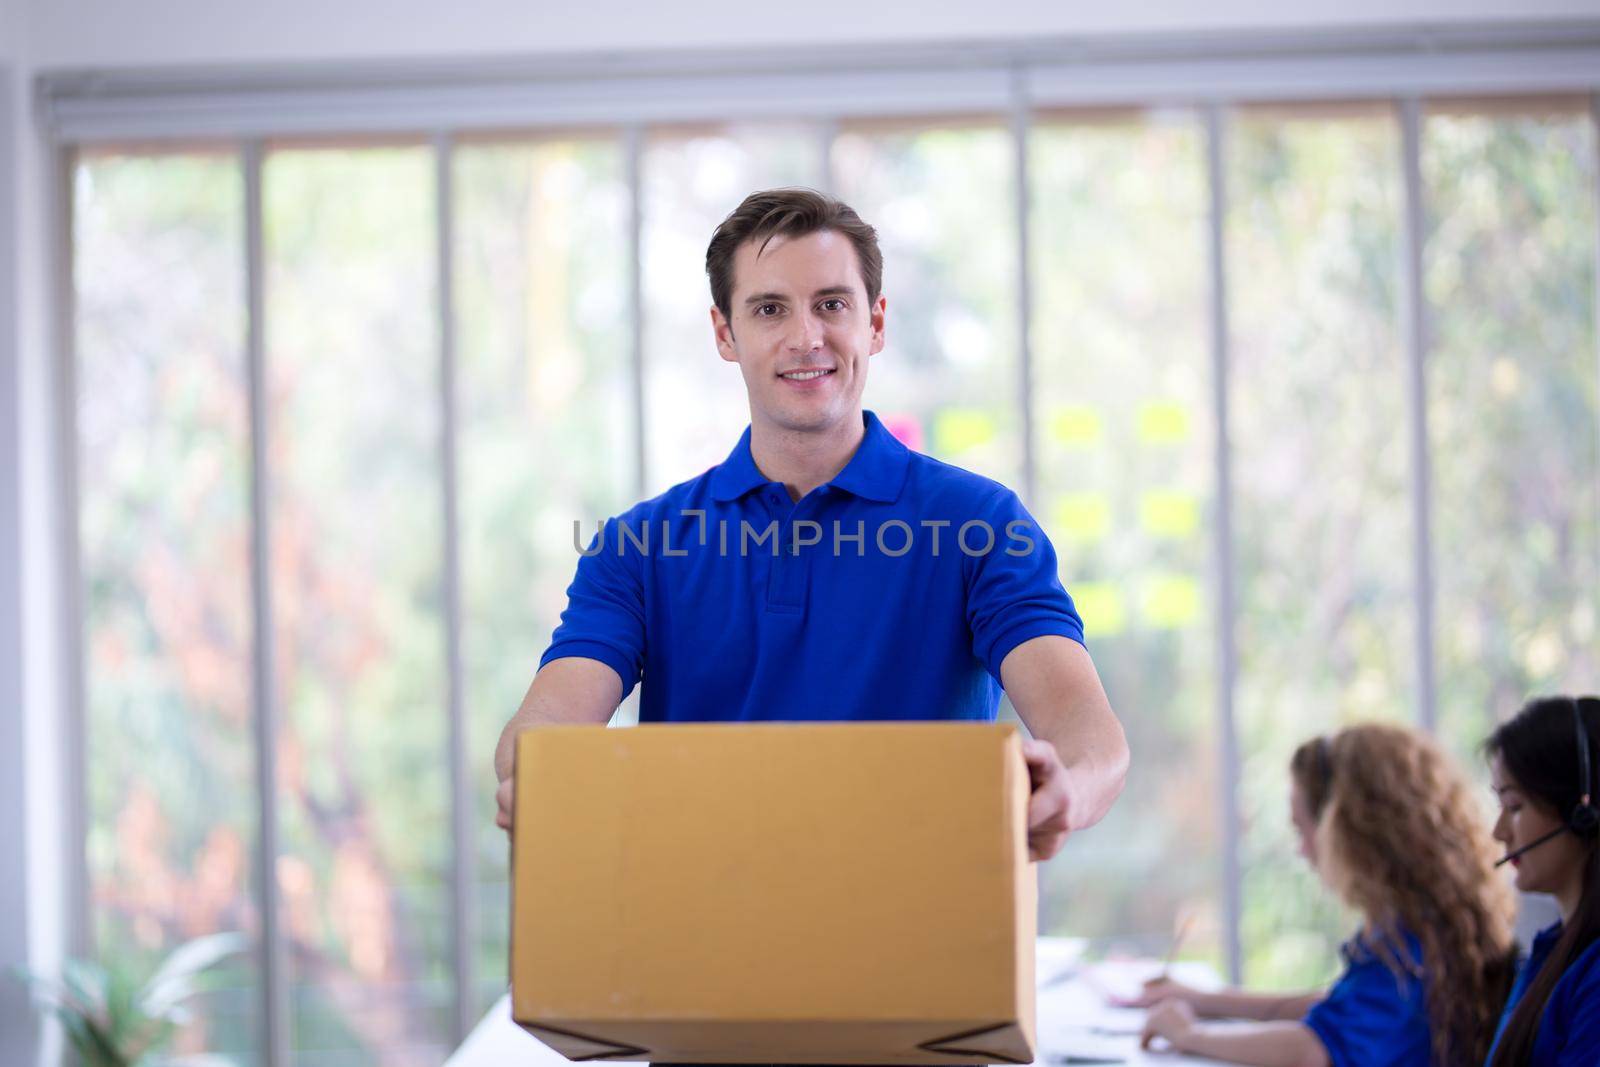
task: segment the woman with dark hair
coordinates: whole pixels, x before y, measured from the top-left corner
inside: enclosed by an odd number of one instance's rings
[[[1367,723],[1304,743],[1291,759],[1291,819],[1300,838],[1300,850],[1327,887],[1360,915],[1363,924],[1342,950],[1345,970],[1329,990],[1282,997],[1238,991],[1203,993],[1164,979],[1149,983],[1140,1002],[1152,1006],[1142,1041],[1162,1037],[1178,1050],[1244,1064],[1319,1067],[1459,1067],[1480,1064],[1490,1045],[1495,1020],[1510,983],[1515,960],[1510,920],[1515,909],[1509,889],[1493,870],[1495,847],[1485,832],[1470,786],[1454,763],[1429,739],[1413,730]],[[1252,1024],[1210,1027],[1197,1020],[1201,1016],[1254,1020]]]
[[[1562,920],[1536,935],[1529,956],[1517,976],[1488,1061],[1490,1067],[1590,1067],[1600,1064],[1600,820],[1595,769],[1600,765],[1600,699],[1559,697],[1534,700],[1494,731],[1485,744],[1501,809],[1493,835],[1508,848],[1505,861],[1515,865],[1517,889],[1553,895]]]

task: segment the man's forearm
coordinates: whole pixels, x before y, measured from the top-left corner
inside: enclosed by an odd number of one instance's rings
[[[1102,819],[1122,792],[1128,767],[1128,751],[1120,725],[1108,715],[1108,721],[1086,737],[1083,730],[1072,730],[1064,737],[1051,736],[1048,730],[1035,735],[1051,743],[1056,749],[1066,772],[1066,782],[1071,799],[1068,811],[1069,826],[1074,831],[1090,827]]]
[[[621,681],[613,669],[597,660],[580,657],[569,657],[551,661],[536,674],[519,708],[503,729],[496,747],[494,760],[497,779],[503,781],[512,774],[516,737],[527,728],[540,725],[574,723],[606,724],[620,702],[622,695]]]
[[[1034,737],[1053,746],[1064,770],[1069,803],[1066,815],[1070,832],[1092,826],[1104,816],[1122,791],[1130,758],[1123,729],[1111,707],[1086,649],[1079,643],[1063,636],[1047,635],[1028,640],[1012,650],[1001,664],[1002,682],[1018,714]]]

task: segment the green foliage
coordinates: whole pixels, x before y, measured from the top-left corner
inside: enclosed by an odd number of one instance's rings
[[[246,948],[244,935],[230,932],[199,937],[176,948],[142,984],[121,969],[79,960],[66,961],[58,980],[19,972],[17,976],[32,988],[41,1007],[56,1016],[84,1067],[209,1067],[229,1062],[213,1055],[167,1056],[163,1051],[176,1032],[190,1017],[186,1002],[197,993],[200,973]]]

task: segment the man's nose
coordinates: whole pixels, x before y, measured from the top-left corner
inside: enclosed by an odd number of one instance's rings
[[[823,343],[823,327],[821,319],[807,311],[794,317],[794,327],[789,340],[789,347],[796,352],[809,352],[819,350]]]

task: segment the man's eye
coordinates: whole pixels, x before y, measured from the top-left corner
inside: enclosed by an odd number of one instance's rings
[[[823,309],[829,311],[836,311],[843,310],[845,306],[844,301],[840,299],[835,298],[833,299],[825,300],[822,305]]]
[[[758,306],[756,310],[757,315],[763,317],[768,317],[778,313],[779,306],[773,303],[769,303]]]

